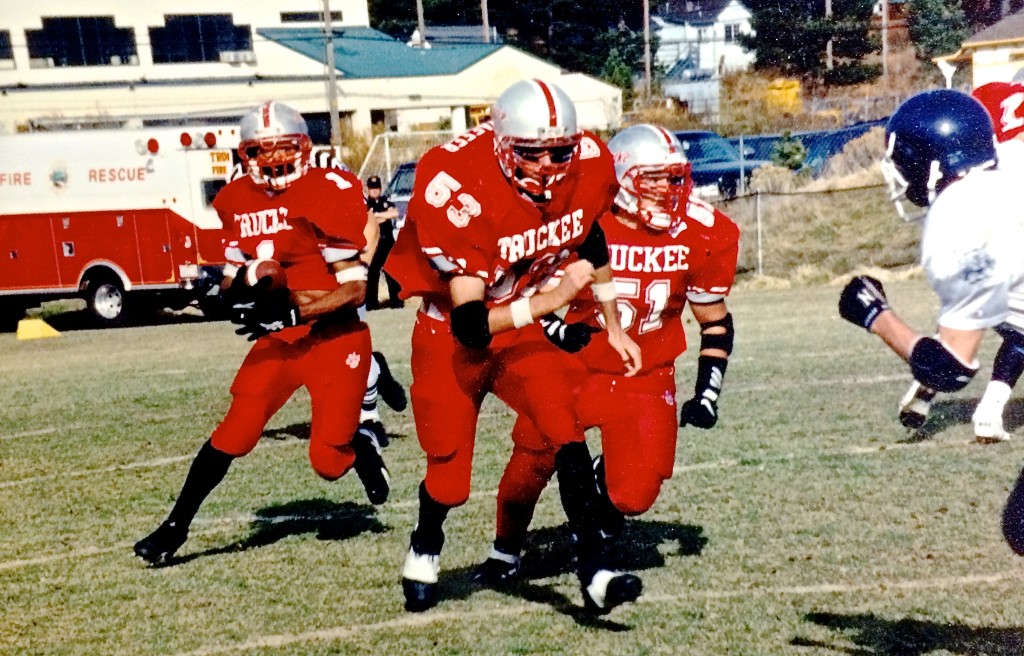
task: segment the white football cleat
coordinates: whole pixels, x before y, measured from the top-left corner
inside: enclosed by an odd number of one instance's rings
[[[936,392],[914,380],[899,404],[899,422],[907,428],[914,430],[920,429],[926,423],[930,408]]]
[[[614,571],[599,568],[587,581],[581,581],[585,607],[589,612],[601,615],[609,613],[612,609],[625,603],[634,601],[642,594],[642,580],[634,574]]]
[[[979,405],[972,417],[976,438],[979,443],[1000,443],[1010,441],[1013,437],[1004,429],[1001,414],[997,412],[993,414],[992,409]]]
[[[408,612],[422,612],[436,605],[436,592],[440,567],[438,554],[420,554],[411,546],[403,565],[402,578],[403,591],[406,599],[405,607]]]

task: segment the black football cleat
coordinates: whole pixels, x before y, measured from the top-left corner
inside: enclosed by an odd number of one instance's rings
[[[634,574],[619,572],[603,569],[599,569],[586,581],[581,581],[581,587],[584,599],[584,606],[587,611],[599,615],[603,615],[620,605],[635,601],[642,593],[642,580]]]
[[[402,584],[405,601],[405,609],[410,612],[424,612],[437,604],[437,593],[438,577],[440,569],[439,554],[420,554],[411,546],[403,566],[402,579]]]
[[[353,437],[351,442],[355,455],[354,468],[365,490],[368,500],[375,505],[380,505],[387,500],[390,490],[390,479],[389,472],[380,453],[380,447],[373,432],[366,429],[360,428]]]
[[[360,423],[360,429],[364,429],[372,432],[378,444],[382,449],[389,445],[389,438],[386,430],[382,423],[378,420],[365,420]]]
[[[380,396],[388,406],[397,412],[402,412],[408,407],[408,400],[405,389],[394,377],[383,354],[375,350],[372,354],[374,359],[377,363],[380,371],[377,382],[377,388]]]
[[[518,579],[522,559],[517,555],[509,554],[492,547],[487,559],[472,571],[472,580],[479,585],[492,588],[508,585]]]
[[[179,526],[175,523],[164,521],[154,532],[137,542],[134,546],[134,554],[151,565],[159,565],[167,563],[174,554],[187,540],[188,528]]]

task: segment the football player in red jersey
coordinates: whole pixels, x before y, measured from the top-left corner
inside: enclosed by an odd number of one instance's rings
[[[412,337],[412,383],[410,394],[419,442],[427,457],[426,476],[420,487],[418,520],[403,570],[403,587],[408,611],[422,611],[436,604],[444,521],[450,509],[464,503],[469,497],[473,448],[479,409],[488,391],[537,424],[551,440],[563,506],[573,531],[579,536],[578,573],[587,608],[601,613],[640,595],[641,581],[633,575],[608,570],[597,548],[599,530],[594,509],[598,501],[589,453],[571,402],[576,382],[567,368],[568,356],[548,342],[537,319],[566,304],[590,282],[608,322],[607,338],[621,373],[641,367],[640,351],[619,325],[605,239],[596,220],[610,205],[618,187],[609,153],[598,137],[577,128],[574,104],[560,88],[540,80],[520,81],[504,91],[492,107],[493,125],[488,122],[429,152],[419,161],[407,222],[385,267],[401,285],[403,297],[420,296],[423,300]],[[573,253],[579,256],[553,291],[539,291]]]
[[[727,216],[690,194],[692,185],[688,165],[677,137],[659,126],[644,124],[625,128],[608,143],[620,186],[613,208],[599,219],[609,246],[622,326],[643,350],[643,367],[634,377],[623,376],[616,352],[607,343],[603,332],[587,338],[603,319],[592,301],[582,295],[572,303],[563,322],[555,315],[544,320],[550,340],[569,351],[579,351],[577,366],[584,381],[576,407],[584,427],[600,427],[603,452],[593,463],[602,497],[603,530],[609,542],[621,529],[625,515],[638,515],[649,509],[673,471],[678,425],[712,428],[718,419],[717,403],[733,342],[733,323],[725,301],[734,280],[738,250],[738,228]],[[514,449],[499,486],[496,539],[487,560],[474,571],[474,580],[487,585],[497,585],[518,575],[522,546],[537,500],[554,471],[554,455],[536,424],[521,415],[513,431]],[[687,346],[680,316],[686,303],[702,328],[694,397],[683,403],[677,424],[674,362]]]
[[[223,478],[233,460],[252,451],[268,421],[301,385],[309,390],[312,408],[309,456],[315,472],[326,480],[338,479],[354,466],[372,503],[383,503],[389,491],[388,473],[370,431],[356,431],[371,358],[370,333],[355,311],[365,297],[366,266],[358,259],[366,244],[365,230],[369,219],[358,179],[344,170],[310,168],[311,143],[304,118],[295,110],[278,102],[266,102],[241,119],[239,152],[250,173],[227,184],[213,201],[229,237],[226,250],[225,299],[239,330],[255,342],[238,371],[231,388],[233,399],[227,414],[196,455],[177,500],[166,521],[135,545],[135,554],[151,564],[165,563],[186,540],[189,526],[201,503]],[[267,279],[247,287],[244,268],[260,258],[277,260],[287,273],[287,289],[265,290]]]

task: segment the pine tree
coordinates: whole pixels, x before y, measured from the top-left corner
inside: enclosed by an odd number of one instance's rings
[[[971,34],[966,15],[959,0],[911,0],[908,19],[909,35],[916,48],[918,59],[928,60],[936,56],[954,53]]]
[[[809,82],[823,82],[831,84],[852,84],[872,79],[880,75],[880,67],[864,65],[863,58],[878,50],[878,44],[871,38],[869,30],[873,0],[838,0],[832,3],[832,18],[825,17],[825,0],[747,0],[746,4],[751,12],[753,34],[742,37],[743,44],[755,52],[755,70],[776,70],[785,75],[800,77]],[[833,69],[828,69],[826,57],[827,45],[831,39],[833,54]]]

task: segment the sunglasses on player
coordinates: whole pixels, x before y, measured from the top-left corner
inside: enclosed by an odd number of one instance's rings
[[[514,146],[513,151],[517,157],[527,162],[534,163],[539,163],[546,154],[549,157],[552,164],[565,164],[571,161],[576,148],[575,145],[566,145],[562,146],[539,147],[531,146]]]

